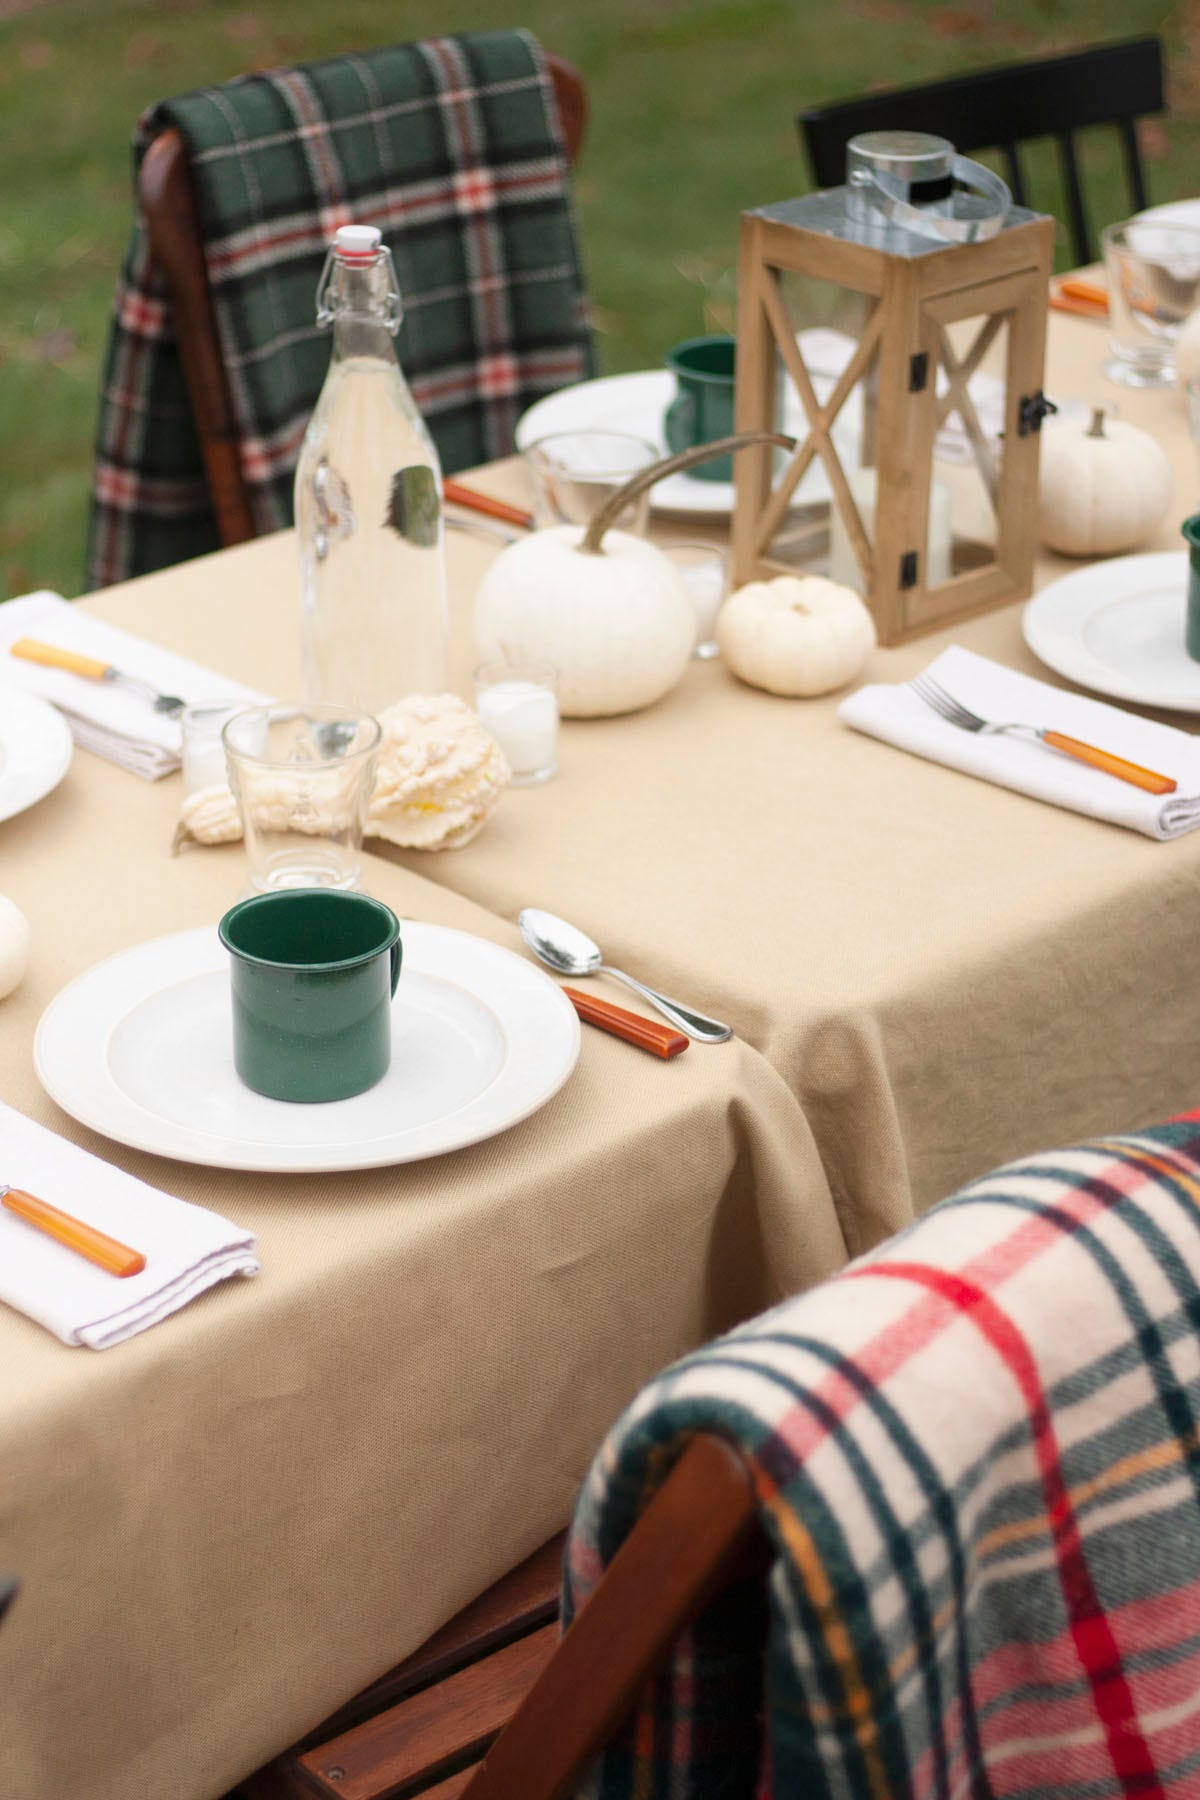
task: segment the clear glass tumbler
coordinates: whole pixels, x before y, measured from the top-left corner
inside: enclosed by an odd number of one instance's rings
[[[524,454],[531,484],[534,521],[540,527],[564,524],[586,525],[607,501],[637,472],[660,459],[663,453],[649,440],[615,430],[596,429],[564,432],[548,435],[529,445]],[[618,528],[639,534],[645,531],[650,503],[648,491],[629,504],[617,521]]]
[[[1137,219],[1104,228],[1102,235],[1108,289],[1111,359],[1103,371],[1119,385],[1142,388],[1174,384],[1174,345],[1184,321],[1200,304],[1200,228]]]
[[[317,886],[351,889],[359,883],[364,825],[374,784],[382,728],[374,717],[333,704],[262,706],[239,713],[226,724],[222,734],[230,784],[242,818],[250,886],[257,891]]]
[[[717,542],[696,541],[658,542],[657,547],[674,562],[685,582],[696,617],[696,632],[692,657],[707,660],[717,655],[718,647],[715,636],[717,615],[728,593],[729,577],[729,557],[725,549]]]

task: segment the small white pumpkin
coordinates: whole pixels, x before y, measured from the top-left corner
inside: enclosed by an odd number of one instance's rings
[[[1185,319],[1176,339],[1173,358],[1177,381],[1181,388],[1185,387],[1188,381],[1200,376],[1200,309],[1196,309]]]
[[[548,661],[557,671],[560,712],[569,717],[607,716],[634,711],[656,701],[677,683],[688,663],[695,634],[695,617],[684,579],[670,559],[648,542],[624,532],[608,530],[597,553],[580,553],[584,528],[567,524],[540,530],[504,549],[491,565],[478,592],[475,613],[475,641],[483,659]]]
[[[1173,490],[1172,468],[1164,451],[1148,432],[1122,421],[1110,420],[1099,407],[1086,427],[1077,421],[1061,421],[1043,430],[1041,445],[1039,531],[1043,544],[1067,555],[1100,556],[1129,551],[1143,542],[1161,522],[1170,506]]]
[[[822,577],[781,576],[768,581],[750,583],[732,594],[717,617],[717,640],[723,658],[734,674],[749,684],[787,697],[812,697],[844,686],[859,673],[876,642],[874,620],[858,593]]]
[[[751,431],[696,446],[642,469],[610,498],[586,527],[563,525],[540,530],[504,549],[487,572],[476,599],[475,630],[477,647],[484,660],[548,662],[557,670],[559,709],[567,717],[609,716],[634,711],[653,703],[675,686],[689,662],[695,637],[695,611],[679,567],[649,542],[611,528],[627,504],[665,475],[760,442],[795,449],[795,440],[772,432]]]
[[[31,932],[26,918],[14,901],[0,894],[0,1000],[17,989],[27,969]]]

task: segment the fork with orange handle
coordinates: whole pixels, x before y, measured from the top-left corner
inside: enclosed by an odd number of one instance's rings
[[[146,1257],[141,1253],[25,1190],[0,1184],[0,1205],[52,1238],[117,1277],[125,1278],[141,1272],[146,1267]]]

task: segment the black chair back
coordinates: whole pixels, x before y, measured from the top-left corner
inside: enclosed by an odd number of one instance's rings
[[[902,90],[884,91],[800,112],[796,120],[818,188],[832,187],[844,182],[846,143],[860,132],[892,128],[930,132],[949,138],[962,153],[998,149],[1003,155],[1008,183],[1018,204],[1029,203],[1017,145],[1036,138],[1055,138],[1060,156],[1074,260],[1080,265],[1095,260],[1096,252],[1086,217],[1074,133],[1089,127],[1111,125],[1120,134],[1133,211],[1145,208],[1147,201],[1135,120],[1164,110],[1162,54],[1158,38],[1148,37],[1093,47],[1054,58],[993,68]]]

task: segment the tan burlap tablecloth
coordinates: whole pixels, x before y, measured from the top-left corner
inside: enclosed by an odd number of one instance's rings
[[[1200,833],[1166,844],[974,780],[843,728],[834,716],[841,694],[814,701],[781,700],[742,686],[718,661],[692,664],[679,687],[651,710],[625,718],[567,723],[561,741],[560,778],[435,872],[501,917],[536,903],[589,929],[611,961],[731,1022],[785,1077],[813,1129],[849,1245],[859,1250],[968,1178],[1015,1155],[1099,1131],[1130,1127],[1200,1102]],[[1060,401],[1090,399],[1151,430],[1171,457],[1176,479],[1173,505],[1149,549],[1184,550],[1178,522],[1200,507],[1200,479],[1179,390],[1119,390],[1104,378],[1106,326],[1051,313],[1046,390]],[[953,641],[1048,682],[1058,679],[1025,648],[1018,604],[870,658],[863,680],[904,681]],[[498,493],[524,494],[520,465],[506,464],[479,477]],[[1037,586],[1080,565],[1044,553]],[[657,526],[690,538],[705,535],[704,519]],[[461,673],[470,656],[460,591]],[[480,572],[491,551],[470,549]]]
[[[0,1563],[23,1575],[26,1587],[5,1628],[0,1730],[9,1789],[26,1800],[210,1800],[392,1661],[565,1520],[588,1454],[623,1402],[652,1370],[727,1320],[819,1275],[969,1175],[1035,1146],[1155,1119],[1199,1099],[1200,835],[1163,845],[933,767],[839,726],[834,699],[791,703],[748,690],[714,663],[692,665],[677,690],[645,714],[563,726],[559,780],[510,795],[476,844],[435,858],[389,852],[369,863],[367,884],[400,912],[519,944],[511,921],[522,904],[546,905],[595,933],[612,961],[734,1023],[742,1040],[664,1065],[591,1031],[570,1085],[535,1118],[487,1144],[420,1166],[307,1180],[223,1174],[123,1151],[72,1126],[40,1092],[29,1057],[36,1018],[63,982],[104,955],[147,937],[215,920],[242,882],[239,847],[167,857],[179,781],[150,786],[80,753],[60,790],[0,829],[1,882],[34,921],[34,961],[26,985],[0,1009],[2,1091],[15,1105],[170,1190],[216,1207],[259,1232],[265,1269],[110,1353],[69,1350],[17,1315],[0,1314]],[[295,548],[286,534],[95,597],[103,616],[280,695],[297,690]],[[871,660],[868,679],[904,679],[951,638],[1034,674],[1014,608]],[[1179,394],[1119,396],[1123,414],[1152,424],[1175,457],[1179,489],[1162,548],[1197,495]],[[1101,392],[1102,328],[1052,319],[1051,392]],[[456,535],[450,538],[457,690],[469,697],[471,595],[495,547]],[[496,492],[524,495],[518,464],[480,474]]]
[[[0,1723],[5,1792],[29,1800],[210,1800],[309,1728],[565,1523],[590,1455],[622,1406],[663,1363],[765,1302],[768,1260],[816,1277],[846,1256],[806,1123],[776,1073],[740,1041],[664,1063],[587,1027],[575,1075],[541,1112],[488,1144],[397,1169],[298,1178],[213,1171],[125,1150],[76,1126],[41,1092],[30,1053],[41,1009],[80,970],[133,942],[215,921],[242,886],[241,846],[167,854],[180,796],[177,776],[152,785],[79,751],[62,786],[33,809],[0,825],[1,884],[33,922],[33,957],[26,983],[0,1006],[0,1093],[32,1117],[173,1193],[214,1207],[259,1234],[263,1274],[218,1288],[140,1337],[103,1353],[66,1347],[33,1322],[0,1308],[0,1571],[20,1574],[24,1589],[3,1627]],[[294,683],[290,546],[267,543],[104,595],[96,610],[272,689]],[[516,931],[423,876],[371,859],[365,881],[399,913],[520,945]]]

